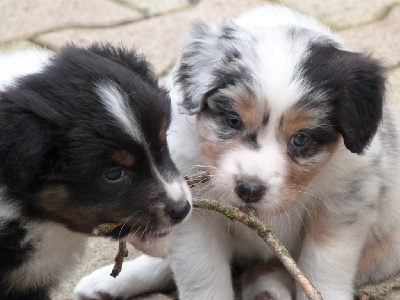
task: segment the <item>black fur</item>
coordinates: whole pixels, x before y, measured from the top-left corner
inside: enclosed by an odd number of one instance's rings
[[[219,31],[215,32],[205,24],[200,22],[195,24],[192,29],[192,38],[189,44],[184,47],[180,62],[174,79],[183,94],[184,98],[181,107],[186,109],[188,113],[195,113],[201,110],[207,98],[217,91],[221,89],[236,85],[239,81],[243,84],[249,81],[251,75],[248,68],[241,61],[243,50],[238,47],[244,42],[239,40],[235,35],[236,31],[236,25],[232,24],[225,24]],[[250,97],[253,93],[251,88],[245,85],[247,91]],[[196,80],[197,74],[202,74],[202,80]]]
[[[302,73],[308,81],[313,90],[312,94],[322,92],[329,98],[326,100],[332,108],[332,118],[337,130],[341,133],[346,147],[352,152],[360,154],[369,144],[377,129],[382,117],[382,113],[385,90],[385,70],[378,61],[362,53],[355,53],[341,50],[329,44],[312,43],[309,47],[309,53],[302,66]]]
[[[182,219],[187,213],[183,212],[179,217],[169,215],[171,209],[188,201],[184,199],[178,203],[169,199],[163,184],[151,170],[154,164],[167,181],[182,181],[169,155],[165,140],[165,132],[170,121],[170,102],[166,91],[158,87],[156,79],[147,62],[133,51],[106,45],[94,45],[86,49],[70,45],[60,50],[39,73],[23,76],[12,85],[0,92],[0,184],[2,188],[1,203],[10,203],[19,208],[20,217],[16,219],[0,218],[0,299],[48,299],[50,289],[58,280],[37,283],[34,287],[19,292],[17,282],[13,288],[7,280],[11,273],[35,255],[37,241],[22,242],[28,232],[24,222],[55,222],[73,231],[88,234],[100,223],[122,224],[129,219],[126,226],[118,227],[112,234],[117,237],[136,231],[146,239],[146,227],[150,222],[153,231],[166,229]],[[126,133],[115,116],[109,113],[98,93],[98,85],[111,84],[126,98],[129,108],[140,127],[144,140],[138,140]],[[134,159],[134,165],[120,165],[113,157],[118,150],[128,152]],[[127,175],[116,181],[107,180],[104,173],[113,168],[122,168]],[[166,210],[161,212],[153,207],[160,202]]]
[[[261,146],[260,145],[258,141],[257,142],[257,137],[256,133],[252,133],[245,135],[242,139],[244,144],[251,148],[255,150],[259,150]]]
[[[27,231],[20,220],[11,219],[11,220],[0,220],[0,264],[0,270],[1,274],[6,274],[12,269],[22,264],[31,253],[35,246],[30,242],[23,244],[20,243],[26,236]],[[0,284],[2,283],[2,279],[0,279]]]

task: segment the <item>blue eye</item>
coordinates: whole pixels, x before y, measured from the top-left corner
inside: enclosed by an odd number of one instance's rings
[[[291,141],[292,145],[293,145],[296,147],[302,147],[306,146],[310,141],[310,137],[307,134],[303,133],[297,133],[292,136]]]
[[[240,117],[232,115],[228,115],[230,116],[227,116],[225,120],[226,120],[227,125],[234,129],[241,129],[243,123]]]
[[[121,168],[118,167],[107,170],[104,174],[104,178],[105,176],[106,180],[113,182],[113,181],[117,181],[122,178],[126,176],[126,174],[122,168]]]

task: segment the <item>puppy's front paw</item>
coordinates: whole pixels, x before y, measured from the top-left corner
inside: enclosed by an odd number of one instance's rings
[[[76,300],[120,300],[125,299],[118,292],[118,283],[116,279],[110,276],[113,267],[114,266],[110,265],[97,270],[87,276],[83,277],[75,288],[73,292],[73,298]]]
[[[292,300],[293,285],[293,282],[285,271],[275,267],[271,267],[263,264],[258,264],[247,269],[242,278],[242,300]]]
[[[254,300],[278,300],[269,293],[265,291],[255,296]]]

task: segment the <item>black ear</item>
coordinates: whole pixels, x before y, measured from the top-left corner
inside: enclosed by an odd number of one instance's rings
[[[378,127],[382,117],[382,113],[385,94],[386,71],[379,61],[365,54],[346,51],[337,48],[338,45],[334,42],[329,40],[322,43],[315,43],[310,46],[308,55],[304,62],[303,75],[309,82],[310,89],[316,94],[316,99],[320,98],[327,99],[327,104],[331,107],[332,121],[337,130],[343,137],[345,146],[352,152],[359,154],[369,145]]]
[[[50,127],[33,114],[27,110],[17,107],[7,101],[4,94],[0,94],[1,105],[0,110],[0,181],[5,184],[10,191],[17,193],[26,189],[39,182],[39,178],[44,174],[50,163],[48,155],[51,150],[53,141]]]
[[[341,51],[340,59],[343,70],[342,76],[343,90],[338,96],[337,103],[334,104],[334,112],[338,130],[341,134],[344,140],[344,144],[351,152],[359,154],[368,146],[375,134],[382,118],[383,105],[385,96],[385,70],[381,64],[376,60],[364,54]]]

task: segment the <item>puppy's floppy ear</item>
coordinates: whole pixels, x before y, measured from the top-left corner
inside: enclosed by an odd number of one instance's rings
[[[183,95],[183,101],[179,104],[182,112],[190,115],[198,113],[203,106],[205,99],[205,94],[212,88],[211,86],[213,77],[212,72],[220,63],[220,51],[218,51],[218,37],[215,28],[211,28],[203,23],[199,22],[193,24],[191,33],[183,47],[181,57],[175,75],[174,82],[179,88]],[[221,43],[220,47],[224,46]]]
[[[383,104],[385,96],[385,70],[378,61],[364,54],[341,51],[341,63],[344,70],[343,79],[343,89],[338,98],[335,106],[334,104],[334,112],[338,128],[344,140],[345,145],[351,152],[359,154],[369,145],[376,132],[382,117]]]
[[[315,44],[310,47],[308,56],[305,60],[303,74],[309,81],[310,87],[318,94],[328,98],[329,104],[332,108],[332,120],[336,128],[343,137],[345,146],[352,152],[359,154],[369,145],[377,129],[382,117],[383,104],[385,95],[385,68],[376,60],[365,54],[346,51],[337,48],[338,45],[326,40],[323,44]]]
[[[6,99],[7,93],[0,93],[0,100],[1,102],[0,111],[0,180],[13,192],[19,192],[29,187],[37,181],[41,175],[44,175],[44,168],[48,168],[51,163],[48,158],[48,154],[53,144],[53,138],[50,126],[41,120],[30,111],[20,107],[15,106]]]

